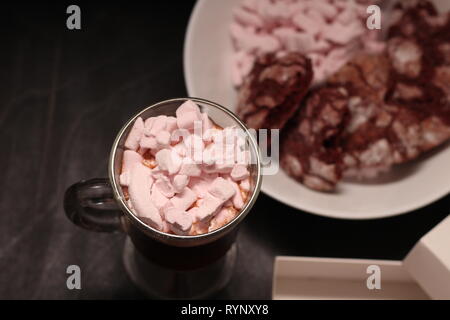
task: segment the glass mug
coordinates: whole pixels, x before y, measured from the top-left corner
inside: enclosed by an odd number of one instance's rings
[[[126,270],[134,283],[148,295],[161,298],[202,298],[223,288],[231,277],[236,257],[236,248],[235,241],[239,224],[251,209],[258,196],[262,181],[259,149],[255,139],[236,115],[224,107],[207,100],[196,98],[179,98],[160,102],[146,108],[131,118],[119,132],[113,144],[109,159],[108,171],[109,179],[93,179],[76,183],[66,190],[64,201],[64,207],[67,217],[75,224],[89,230],[106,232],[121,231],[127,234],[123,257]],[[177,108],[187,100],[193,100],[219,127],[235,126],[245,134],[247,148],[250,154],[251,160],[249,167],[251,186],[245,205],[234,219],[223,227],[208,233],[194,236],[184,236],[164,233],[149,226],[141,221],[128,207],[119,182],[125,139],[138,116],[144,119],[160,115],[174,116]]]

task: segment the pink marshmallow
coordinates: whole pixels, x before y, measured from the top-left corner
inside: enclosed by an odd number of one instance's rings
[[[125,142],[125,148],[133,150],[137,150],[139,146],[139,142],[143,134],[144,127],[144,123],[141,117],[138,117],[134,123],[132,128],[129,133]]]
[[[376,54],[378,54],[382,52],[386,49],[386,43],[385,43],[381,41],[369,41],[364,44],[365,49],[369,52]]]
[[[162,177],[166,177],[166,176],[162,170],[157,166],[152,169],[151,170],[152,177],[156,180],[161,178]]]
[[[242,50],[234,54],[232,60],[231,65],[231,69],[233,84],[238,87],[242,84],[244,78],[249,74],[253,67],[255,58],[247,52]],[[207,132],[207,128],[204,128],[203,132]]]
[[[215,164],[211,164],[213,165],[204,165],[201,167],[202,171],[203,172],[209,174],[217,174],[219,173],[217,168]]]
[[[236,181],[242,180],[248,177],[249,177],[249,172],[247,168],[247,166],[240,164],[236,164],[233,168],[230,175],[233,180]]]
[[[151,129],[152,126],[154,122],[156,117],[151,117],[147,118],[144,122],[144,125],[146,129]]]
[[[255,12],[257,10],[259,3],[260,5],[260,0],[243,0],[241,4],[243,8],[247,9],[248,11]]]
[[[218,163],[214,165],[214,172],[222,174],[227,174],[231,172],[234,166],[234,163],[226,162],[222,162],[224,163]]]
[[[218,154],[217,146],[214,144],[210,144],[203,150],[202,157],[202,164],[208,166],[214,165],[216,162],[217,158],[216,154]]]
[[[175,117],[169,116],[168,118],[167,116],[166,127],[166,132],[167,130],[170,134],[171,133],[178,128],[177,125],[177,119]]]
[[[380,53],[384,51],[386,47],[386,43],[385,42],[380,40],[381,36],[381,34],[379,30],[368,30],[365,36],[367,40],[364,44],[364,48],[368,51],[372,53],[376,53],[376,54]]]
[[[284,44],[285,49],[288,49],[289,51],[289,45],[286,45],[285,41],[299,33],[293,28],[283,26],[283,27],[276,28],[273,30],[273,34],[277,37],[277,39]]]
[[[159,148],[164,148],[169,146],[170,145],[170,141],[171,135],[168,131],[162,130],[164,131],[159,131],[156,135],[156,141],[158,145]]]
[[[218,156],[216,160],[216,165],[219,170],[224,169],[228,172],[232,169],[236,161],[237,161],[241,158],[245,158],[245,153],[244,155],[242,150],[238,152],[239,148],[235,145],[228,144],[223,147],[224,149],[222,154],[222,152],[218,152]]]
[[[214,165],[216,173],[230,173],[233,168],[237,159],[235,152],[237,148],[233,145],[225,145],[224,148],[224,155],[220,152],[217,153],[217,157]]]
[[[249,34],[247,30],[239,24],[235,22],[232,22],[229,28],[231,37],[234,41],[234,44],[237,50],[246,49],[248,49],[248,45],[247,43],[248,39],[253,35]]]
[[[259,52],[264,53],[276,52],[276,51],[280,50],[281,46],[281,45],[278,39],[271,35],[262,34],[254,36],[254,38],[252,42],[251,42],[253,47]]]
[[[284,21],[288,19],[290,14],[289,9],[289,4],[284,2],[273,2],[265,0],[262,0],[258,7],[258,11],[262,18],[270,24],[272,24],[278,21]]]
[[[196,163],[201,163],[203,151],[205,147],[203,140],[201,137],[195,134],[193,134],[184,138],[184,144],[186,148],[187,152],[187,156],[191,158]]]
[[[184,146],[184,142],[180,142],[173,146],[173,150],[181,157],[185,158],[187,154],[187,150],[185,144]]]
[[[335,22],[337,22],[344,25],[347,25],[354,21],[358,19],[357,15],[358,15],[356,11],[353,9],[349,7],[342,11],[336,18]]]
[[[332,45],[331,44],[330,42],[322,39],[315,41],[310,49],[312,52],[321,53],[325,52],[330,49]]]
[[[129,171],[125,171],[121,173],[119,177],[119,182],[121,186],[129,186],[130,178]]]
[[[313,74],[314,79],[314,83],[320,83],[326,79],[326,77],[325,72],[326,72],[324,64],[324,59],[319,65],[315,66],[314,71],[314,76]]]
[[[163,115],[162,115],[155,117],[155,119],[150,130],[150,134],[154,136],[156,136],[158,132],[159,132],[166,129],[167,116]]]
[[[186,213],[184,210],[180,210],[179,208],[173,207],[174,208],[169,208],[165,211],[165,215],[166,221],[169,225],[170,229],[176,234],[181,235],[187,235],[191,229],[193,220],[191,215]]]
[[[257,34],[250,28],[245,28],[236,23],[232,23],[230,26],[230,33],[234,40],[235,45],[237,50],[242,50],[252,52],[256,52],[265,53],[274,52],[280,49],[281,47],[280,43],[277,38],[269,34]]]
[[[187,111],[188,112],[179,113],[181,114],[177,116],[177,124],[179,128],[182,128],[190,130],[194,128],[194,122],[197,121],[201,120],[197,115],[195,112]]]
[[[212,128],[213,128],[213,124],[209,117],[207,113],[202,113],[201,115],[202,121],[202,125],[203,125],[202,129],[202,133],[204,133],[208,130]]]
[[[189,177],[186,175],[178,174],[173,178],[173,182],[172,184],[176,192],[182,192],[184,188],[188,185],[189,181]]]
[[[348,5],[348,1],[346,0],[335,0],[334,3],[334,4],[336,7],[336,8],[344,10],[345,9],[349,7]]]
[[[322,70],[324,76],[327,77],[331,75],[335,72],[337,71],[347,62],[349,55],[345,48],[338,48],[329,52],[329,54],[320,67]]]
[[[152,201],[155,206],[159,211],[162,216],[162,211],[163,209],[166,205],[169,200],[167,197],[162,194],[160,190],[157,186],[156,183],[154,183],[151,190],[151,196],[150,196]]]
[[[244,191],[248,191],[246,192],[250,191],[250,181],[247,177],[246,179],[240,181],[240,188]]]
[[[156,138],[152,136],[145,136],[141,138],[140,143],[141,148],[150,149],[155,149],[159,146],[158,145]]]
[[[245,149],[243,150],[238,150],[236,155],[236,159],[235,160],[237,164],[242,164],[247,165],[250,163],[251,163],[252,158],[251,153],[249,150]]]
[[[194,223],[198,221],[198,209],[199,211],[198,207],[194,207],[190,208],[187,212],[192,218],[192,219]]]
[[[222,130],[222,134],[224,137],[224,142],[225,144],[238,145],[245,135],[245,133],[240,129],[234,126],[230,127],[227,127]]]
[[[284,44],[286,50],[291,51],[298,51],[303,53],[307,53],[315,49],[315,45],[316,41],[313,35],[309,33],[300,33],[290,28],[279,28],[274,31],[274,33]]]
[[[178,117],[182,114],[188,112],[194,112],[199,120],[201,119],[201,113],[200,109],[196,103],[191,100],[188,100],[182,104],[177,108],[176,112],[176,116]]]
[[[163,170],[168,171],[169,175],[175,174],[178,172],[181,166],[182,160],[178,154],[174,151],[168,149],[164,149],[157,152],[155,157],[156,161],[157,162],[160,169]]]
[[[305,14],[314,21],[317,25],[322,26],[326,25],[327,24],[326,20],[320,11],[315,8],[311,6],[305,11]]]
[[[154,121],[155,119],[155,117],[149,117],[151,118],[147,118],[144,122],[144,133],[146,136],[150,136],[151,134],[150,132]]]
[[[130,150],[125,150],[123,154],[122,165],[122,172],[126,172],[131,170],[136,164],[140,164],[143,160],[142,156],[138,153],[134,151]]]
[[[315,72],[315,67],[316,67],[321,64],[324,58],[324,55],[320,53],[311,53],[307,56],[311,59],[312,65]]]
[[[190,134],[189,130],[185,129],[182,129],[178,128],[171,133],[171,142],[173,143],[177,143],[182,142],[185,138],[189,136]]]
[[[134,210],[138,216],[151,226],[159,230],[161,230],[163,226],[163,222],[158,210],[150,199],[150,192],[153,181],[150,174],[150,169],[141,164],[134,166],[131,172],[131,176],[130,183],[128,188],[130,199],[133,205]]]
[[[338,13],[338,11],[336,7],[331,4],[326,2],[327,1],[312,1],[311,3],[314,8],[319,12],[326,18],[329,19],[333,19]]]
[[[180,209],[184,211],[188,209],[197,199],[196,195],[190,188],[186,187],[185,187],[183,191],[174,196],[170,201],[173,206]]]
[[[245,77],[249,75],[249,74],[253,68],[255,59],[254,57],[248,54],[245,54],[243,58],[239,61],[239,67],[241,75]]]
[[[224,179],[220,177],[219,177],[214,180],[214,181],[209,188],[208,191],[210,194],[224,202],[231,198],[235,193],[235,191],[230,183]]]
[[[297,51],[305,54],[310,52],[313,51],[316,42],[313,36],[307,33],[303,33],[305,34],[297,34],[287,37],[285,40],[286,49],[289,51]]]
[[[226,129],[213,131],[212,136],[212,140],[216,145],[221,147],[222,143],[224,145],[232,145],[237,143],[237,140],[239,136],[239,130],[235,127],[227,127]]]
[[[177,122],[178,127],[184,129],[193,129],[194,127],[194,122],[197,121],[201,121],[201,113],[199,107],[193,101],[189,100],[185,102],[176,110]]]
[[[214,137],[220,132],[220,130],[215,128],[212,128],[203,132],[203,139],[205,142],[209,142],[214,141]]]
[[[231,179],[229,177],[227,180],[231,185],[235,191],[235,192],[231,199],[232,203],[235,208],[239,210],[243,208],[244,204],[243,197],[242,199],[241,191],[238,184]]]
[[[205,174],[200,177],[191,177],[188,186],[196,193],[199,198],[203,198],[206,196],[209,187],[212,183],[218,176],[217,174]]]
[[[364,30],[362,25],[360,21],[356,21],[346,26],[337,23],[329,25],[325,28],[323,35],[324,38],[330,41],[341,45],[345,45],[359,36],[363,34]]]
[[[223,203],[224,202],[209,193],[208,193],[196,211],[196,220],[200,222],[204,222],[207,221],[213,217],[213,215],[217,213]]]
[[[169,179],[165,176],[161,176],[156,180],[155,185],[156,187],[165,197],[170,198],[174,196],[175,192],[175,190]]]
[[[201,168],[195,163],[194,163],[192,159],[188,158],[184,158],[180,169],[179,174],[193,177],[197,177],[201,175]]]
[[[364,3],[356,5],[356,11],[359,17],[365,19],[366,19],[368,15],[367,12],[367,7],[370,2],[368,1],[367,0],[365,5]]]
[[[257,15],[246,10],[240,7],[236,7],[233,11],[233,15],[236,20],[237,21],[242,24],[245,25],[256,27],[260,27],[264,24],[263,23],[262,19]]]
[[[231,75],[232,83],[234,87],[239,87],[242,85],[243,81],[243,74],[242,76],[239,66],[236,64],[238,63],[233,62],[231,66]]]
[[[294,16],[292,20],[294,24],[294,25],[308,33],[312,35],[317,35],[321,30],[323,25],[320,22],[316,21],[310,17],[303,13],[299,13]]]
[[[347,49],[345,48],[335,48],[328,53],[327,58],[329,60],[336,62],[347,61],[349,56],[349,53]]]

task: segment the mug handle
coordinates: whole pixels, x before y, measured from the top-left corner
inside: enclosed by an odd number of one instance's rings
[[[111,232],[123,230],[121,220],[123,213],[119,208],[114,198],[112,188],[108,179],[102,178],[96,178],[91,180],[81,181],[73,185],[66,190],[64,198],[64,209],[67,217],[76,225],[89,230],[100,232]]]

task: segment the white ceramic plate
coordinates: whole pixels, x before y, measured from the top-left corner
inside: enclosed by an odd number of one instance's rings
[[[443,147],[418,161],[396,168],[389,174],[378,181],[374,181],[370,183],[359,183],[345,182],[341,183],[337,192],[331,194],[316,192],[306,188],[290,178],[280,169],[279,173],[273,176],[264,176],[262,190],[268,195],[290,206],[313,213],[334,218],[359,219],[381,218],[408,212],[428,204],[450,193],[450,147]],[[232,49],[228,31],[232,9],[240,0],[199,0],[196,5],[191,16],[185,40],[184,55],[184,74],[189,96],[200,97],[214,101],[227,107],[231,110],[235,110],[236,93],[231,83],[230,70],[230,61]],[[450,7],[450,1],[443,0],[446,9]]]

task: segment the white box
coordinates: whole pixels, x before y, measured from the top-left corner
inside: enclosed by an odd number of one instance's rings
[[[272,295],[274,299],[430,299],[450,299],[450,215],[419,240],[403,261],[347,259],[296,257],[279,256],[275,260]],[[380,269],[381,289],[368,289],[367,280],[371,274],[366,269],[371,265],[377,265]]]
[[[410,274],[415,279],[428,295],[434,299],[450,299],[450,215],[424,236],[420,239],[404,260],[404,267]]]
[[[401,261],[323,258],[293,257],[280,256],[275,259],[272,295],[272,299],[316,299],[320,300],[327,299],[403,299],[430,299],[427,295],[408,273],[404,268]],[[380,267],[381,275],[381,289],[368,289],[367,280],[371,274],[366,272],[369,265],[376,265]]]

